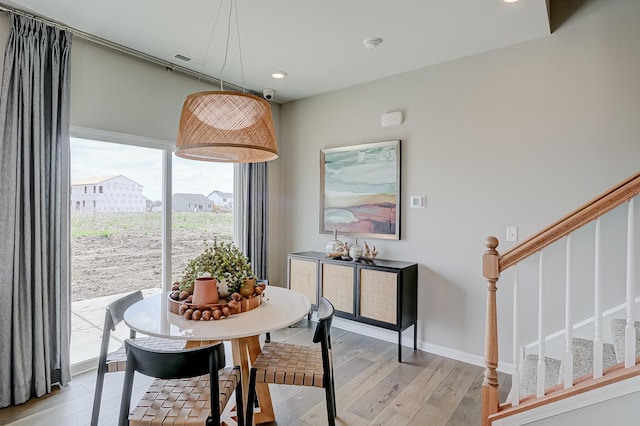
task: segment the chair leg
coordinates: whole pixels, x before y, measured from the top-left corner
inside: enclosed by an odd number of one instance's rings
[[[328,425],[331,426],[335,426],[336,409],[336,405],[335,396],[333,392],[333,386],[330,385],[325,388],[326,402],[327,409]]]
[[[132,390],[134,375],[134,370],[128,366],[126,370],[124,379],[123,384],[123,388],[120,407],[118,426],[128,426],[129,422],[128,420],[130,408]]]
[[[333,377],[332,375],[331,384],[331,390],[333,405],[334,417],[338,416],[337,415],[337,405],[335,393],[335,387]]]
[[[100,364],[98,368],[94,398],[93,404],[91,421],[90,426],[97,426],[98,424],[99,414],[100,410],[102,393],[103,389],[106,366],[104,364]]]
[[[241,426],[245,424],[244,410],[243,403],[243,393],[242,380],[239,380],[237,384],[235,392],[236,400],[236,407],[237,425]],[[240,372],[240,368],[241,367],[237,366],[233,367]]]
[[[246,419],[246,426],[253,426],[253,415],[254,407],[256,396],[256,369],[251,367],[250,372],[249,384],[248,395],[248,399],[245,413]]]

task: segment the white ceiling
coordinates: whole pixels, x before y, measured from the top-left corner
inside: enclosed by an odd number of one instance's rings
[[[275,102],[286,102],[386,77],[510,45],[550,34],[546,0],[523,0],[509,4],[499,0],[327,0],[320,2],[305,0],[237,0],[244,79],[242,83],[234,14],[227,63],[222,79],[261,93],[264,88],[276,89]],[[229,0],[14,0],[4,4],[59,22],[73,28],[220,79],[228,26]],[[363,39],[379,36],[384,42],[378,47],[369,51],[363,46]],[[271,72],[284,69],[289,75],[283,80],[272,79]],[[176,52],[193,58],[192,65],[173,59]]]

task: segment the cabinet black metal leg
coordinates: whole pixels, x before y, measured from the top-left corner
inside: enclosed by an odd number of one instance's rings
[[[417,323],[414,323],[413,327],[414,329],[414,350],[417,350]]]
[[[401,329],[398,333],[398,362],[402,363],[402,332]]]

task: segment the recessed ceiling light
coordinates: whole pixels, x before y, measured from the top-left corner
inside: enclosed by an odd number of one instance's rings
[[[502,0],[506,3],[514,3],[520,1],[518,0]]]
[[[276,79],[282,79],[286,77],[287,75],[288,74],[284,71],[280,71],[282,70],[278,71],[274,71],[272,74],[272,77]]]

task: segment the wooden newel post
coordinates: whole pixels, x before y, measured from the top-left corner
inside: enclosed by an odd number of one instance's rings
[[[483,275],[487,282],[487,302],[485,336],[485,367],[484,378],[482,388],[482,426],[489,426],[488,417],[498,411],[499,405],[499,395],[497,371],[498,363],[498,345],[497,322],[496,294],[497,288],[496,284],[499,278],[499,254],[496,249],[499,243],[497,237],[489,236],[485,241],[485,245],[487,249],[483,255]]]

